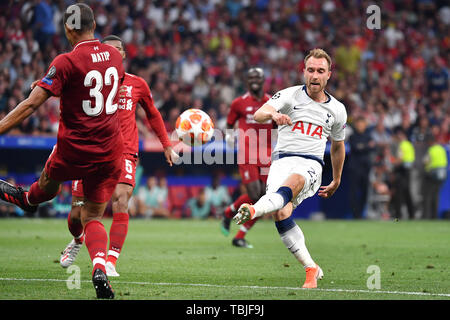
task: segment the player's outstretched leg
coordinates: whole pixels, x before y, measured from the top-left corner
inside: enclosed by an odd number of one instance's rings
[[[313,261],[305,244],[305,239],[302,231],[290,215],[288,218],[274,222],[280,235],[282,241],[288,249],[303,266],[306,272],[306,278],[302,288],[317,288],[317,280],[322,279],[323,275],[322,269]],[[283,209],[292,211],[292,205],[285,209]]]
[[[37,211],[38,205],[31,205],[28,201],[27,196],[27,192],[20,187],[13,186],[13,185],[3,180],[0,180],[0,198],[5,201],[16,205],[26,212],[33,213]]]
[[[247,203],[242,205],[233,219],[235,220],[238,225],[242,224],[248,221],[248,220],[256,218],[272,212],[275,212],[282,209],[292,200],[293,196],[292,189],[286,186],[282,186],[275,192],[268,193],[263,196],[252,206]]]

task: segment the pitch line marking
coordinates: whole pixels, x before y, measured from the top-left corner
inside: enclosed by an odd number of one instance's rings
[[[205,284],[181,283],[166,283],[162,282],[156,283],[149,282],[119,281],[110,280],[111,284],[128,284],[143,285],[166,286],[180,286],[203,287],[228,288],[255,289],[271,289],[294,290],[312,290],[303,288],[295,287],[260,286],[250,286],[246,285],[240,286]],[[450,293],[437,293],[415,292],[390,291],[374,290],[343,289],[321,288],[316,288],[312,291],[333,292],[360,293],[383,294],[400,294],[407,295],[430,296],[450,297]],[[0,281],[30,281],[53,282],[66,282],[70,280],[58,279],[39,279],[33,278],[29,279],[19,278],[0,278]],[[92,282],[89,280],[81,280],[80,282],[88,283]]]

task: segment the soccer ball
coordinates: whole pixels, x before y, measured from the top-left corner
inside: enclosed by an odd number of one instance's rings
[[[208,114],[203,111],[199,109],[192,108],[187,110],[186,110],[177,118],[175,127],[179,140],[186,144],[190,146],[195,145],[201,145],[206,143],[212,139],[214,129],[214,125],[211,119]]]

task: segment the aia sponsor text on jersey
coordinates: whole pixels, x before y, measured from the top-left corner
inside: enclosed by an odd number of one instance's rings
[[[313,137],[317,136],[320,140],[322,138],[323,128],[322,126],[317,126],[311,123],[309,123],[301,121],[296,121],[291,131],[296,131],[296,130],[300,131],[300,133],[308,135],[312,137]]]

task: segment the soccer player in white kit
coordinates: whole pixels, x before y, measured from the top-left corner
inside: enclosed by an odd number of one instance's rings
[[[345,106],[324,90],[331,75],[331,58],[323,49],[312,49],[304,59],[305,65],[304,71],[305,84],[291,87],[282,90],[273,95],[264,105],[255,112],[254,119],[258,122],[264,122],[271,119],[278,124],[278,138],[276,146],[272,153],[272,161],[268,177],[266,194],[253,205],[247,204],[242,204],[234,218],[237,224],[242,224],[250,220],[272,212],[277,229],[283,242],[288,249],[304,267],[306,272],[306,278],[302,288],[317,288],[317,279],[323,278],[323,271],[312,259],[306,247],[303,233],[292,217],[293,210],[305,199],[312,196],[318,191],[319,196],[325,198],[331,197],[340,185],[342,172],[345,156],[345,129],[347,118]],[[322,176],[323,158],[328,137],[331,137],[331,157],[333,176],[332,182],[326,186],[320,186]]]

